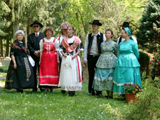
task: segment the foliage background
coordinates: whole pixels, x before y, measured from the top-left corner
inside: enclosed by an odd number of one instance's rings
[[[39,21],[45,26],[41,30],[43,33],[43,29],[47,26],[51,26],[55,29],[54,37],[58,37],[61,33],[61,26],[60,28],[61,23],[67,21],[77,29],[75,34],[79,36],[84,43],[85,39],[85,36],[92,31],[91,26],[89,22],[93,21],[93,19],[98,19],[104,25],[100,28],[100,32],[104,33],[105,29],[110,28],[114,31],[114,36],[113,40],[117,40],[118,37],[121,33],[121,29],[120,25],[125,21],[130,22],[131,29],[134,36],[138,32],[139,22],[142,16],[143,11],[148,3],[148,0],[0,0],[0,20],[1,18],[0,25],[0,52],[4,57],[9,55],[10,44],[15,40],[14,34],[16,30],[21,29],[25,31],[25,41],[27,41],[27,34],[31,34],[32,30],[29,25],[35,20]]]

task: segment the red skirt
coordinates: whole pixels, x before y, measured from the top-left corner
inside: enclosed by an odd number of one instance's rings
[[[39,73],[39,85],[42,86],[58,86],[59,78],[59,73],[57,60],[57,56],[55,52],[47,53],[43,52],[41,58],[40,68]]]

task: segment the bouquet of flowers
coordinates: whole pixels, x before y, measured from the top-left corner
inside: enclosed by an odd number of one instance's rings
[[[136,84],[124,84],[124,89],[126,93],[131,93],[135,94],[142,91],[142,87],[141,89],[140,85]]]
[[[156,77],[154,76],[160,76],[160,56],[157,57],[153,57],[153,58],[150,62],[151,66],[152,67],[147,69],[150,71],[151,71],[152,76]]]

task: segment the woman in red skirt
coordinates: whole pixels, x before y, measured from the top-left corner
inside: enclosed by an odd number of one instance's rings
[[[47,27],[44,31],[45,38],[43,38],[40,42],[40,62],[39,79],[39,85],[42,87],[46,88],[50,88],[50,92],[52,92],[53,85],[54,86],[58,86],[59,78],[58,64],[59,62],[59,55],[57,51],[58,51],[58,46],[60,46],[56,43],[58,43],[54,37],[52,37],[53,33],[53,28],[51,27]]]

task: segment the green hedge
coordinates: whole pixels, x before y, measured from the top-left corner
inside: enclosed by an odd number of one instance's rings
[[[146,72],[146,76],[150,75],[149,74],[149,70],[148,72],[150,58],[151,57],[147,56],[149,55],[141,51],[139,51],[140,55],[139,59],[140,67],[141,76],[142,78],[142,73],[145,72]]]
[[[7,73],[8,69],[8,66],[1,66],[0,68],[0,72]]]

